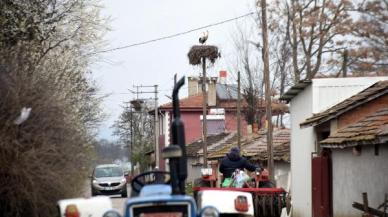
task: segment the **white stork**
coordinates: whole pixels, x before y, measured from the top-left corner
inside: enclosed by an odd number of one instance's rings
[[[207,32],[202,32],[202,34],[200,38],[199,37],[199,41],[202,45],[203,44],[207,41],[208,37],[208,30],[205,31]]]

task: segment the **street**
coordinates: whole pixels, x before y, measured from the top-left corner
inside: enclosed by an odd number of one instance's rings
[[[124,207],[125,203],[128,198],[123,198],[119,195],[114,195],[110,196],[112,202],[113,208],[117,210],[122,215],[123,215]],[[84,192],[82,196],[87,198],[92,196],[91,195],[90,182],[89,179],[86,183]],[[129,183],[127,186],[128,195],[130,195],[130,188],[131,190]]]

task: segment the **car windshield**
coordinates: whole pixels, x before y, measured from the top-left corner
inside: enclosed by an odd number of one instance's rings
[[[123,176],[123,172],[121,168],[119,167],[102,167],[100,168],[96,168],[95,171],[95,176],[96,178],[105,177],[114,177]]]

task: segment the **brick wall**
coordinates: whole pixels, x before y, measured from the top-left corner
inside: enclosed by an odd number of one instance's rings
[[[236,112],[226,112],[225,117],[225,129],[230,132],[231,131],[237,131],[237,116]],[[247,131],[247,123],[243,114],[241,116],[241,131],[243,135],[246,135]]]
[[[338,121],[338,127],[339,129],[356,122],[362,119],[368,115],[372,114],[378,110],[382,108],[388,107],[388,95],[384,95],[367,103],[352,110],[344,114],[339,116]]]

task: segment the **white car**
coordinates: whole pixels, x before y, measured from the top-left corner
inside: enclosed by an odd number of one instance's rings
[[[110,195],[119,194],[123,197],[127,197],[127,180],[125,177],[122,167],[118,165],[114,164],[105,164],[96,166],[91,177],[91,190],[92,196],[101,195]]]

